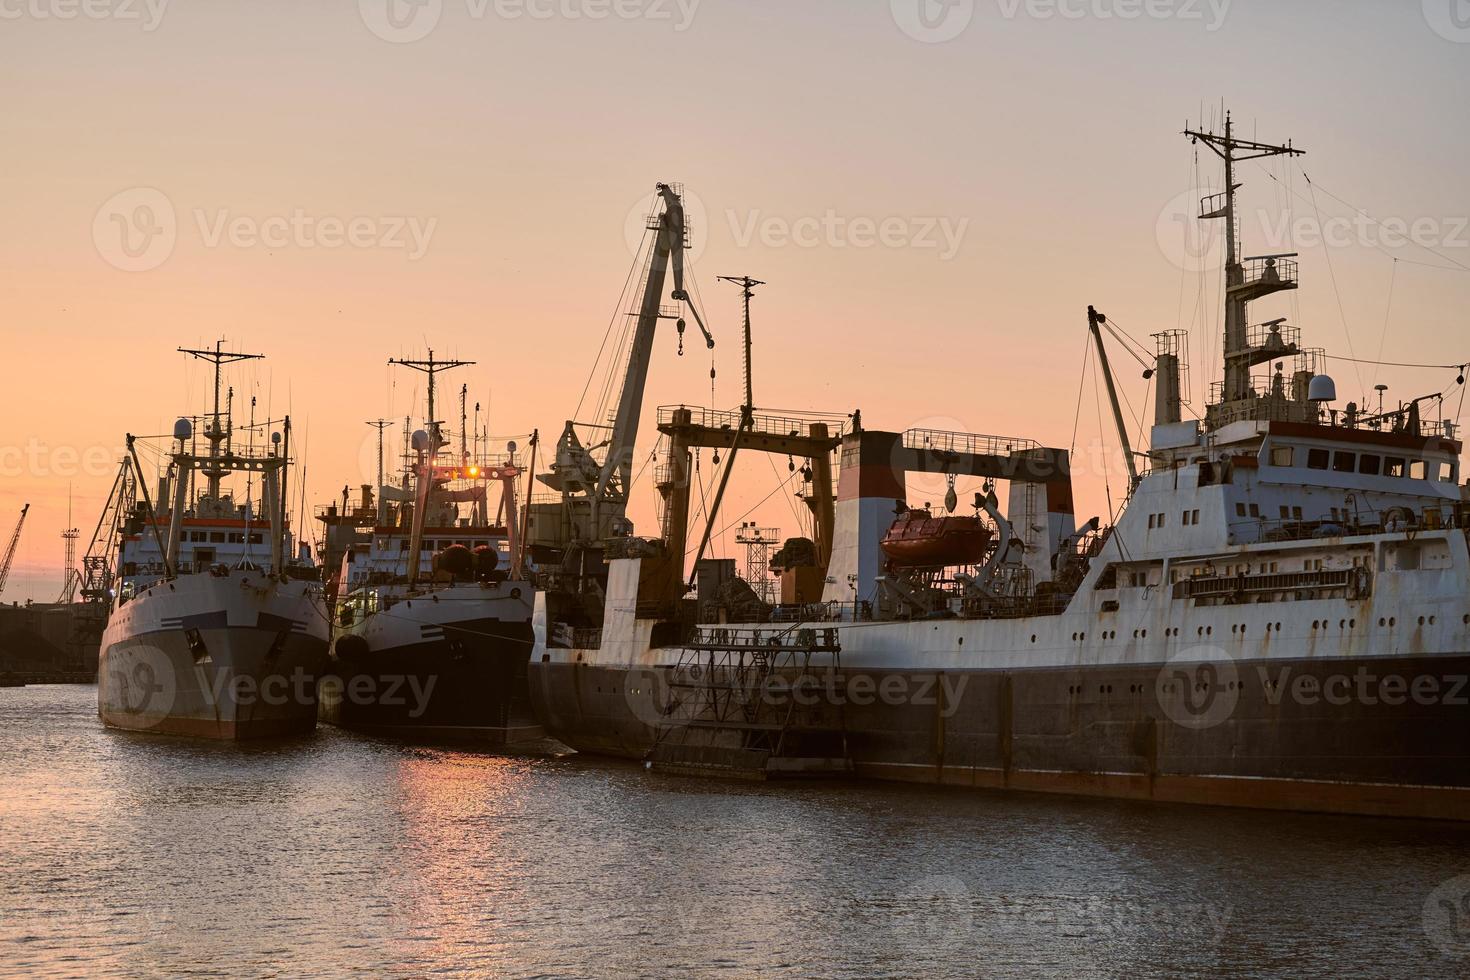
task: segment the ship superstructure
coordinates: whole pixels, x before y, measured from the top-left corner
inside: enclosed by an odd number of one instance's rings
[[[1128,501],[1112,525],[1075,519],[1069,452],[1023,438],[918,429],[886,433],[834,415],[832,428],[760,421],[749,405],[722,418],[680,405],[658,412],[669,446],[665,533],[659,541],[609,537],[599,589],[554,587],[538,599],[530,694],[549,733],[578,749],[642,759],[655,769],[752,775],[833,770],[900,780],[1211,803],[1470,819],[1470,547],[1470,505],[1460,481],[1461,442],[1431,395],[1373,411],[1338,400],[1321,351],[1303,347],[1299,330],[1280,319],[1251,325],[1250,303],[1298,286],[1296,255],[1242,256],[1236,230],[1237,163],[1256,156],[1299,154],[1298,149],[1237,139],[1228,120],[1223,132],[1187,131],[1222,157],[1226,191],[1203,202],[1200,218],[1226,224],[1224,374],[1202,419],[1183,420],[1183,359],[1178,331],[1157,335],[1155,426],[1141,472],[1119,424],[1130,471]],[[779,562],[784,601],[736,618],[702,594],[690,599],[683,568],[688,446],[719,442],[804,457],[814,477],[815,536]],[[950,482],[945,516],[913,510],[906,497],[908,476],[939,473]],[[981,479],[971,518],[956,514],[955,479]],[[1112,387],[1101,335],[1108,318],[1089,306],[1086,319]],[[836,461],[836,493],[826,497],[823,476]]]
[[[358,505],[349,508],[346,490],[341,503],[318,512],[326,530],[328,559],[336,565],[330,588],[336,598],[334,656],[342,688],[323,698],[322,717],[341,726],[422,738],[507,743],[539,737],[526,697],[526,668],[531,646],[532,585],[524,572],[525,557],[520,544],[525,513],[518,507],[516,488],[522,470],[513,440],[503,455],[471,450],[462,434],[459,455],[444,452],[449,443],[436,416],[436,375],[473,362],[437,360],[431,350],[427,359],[396,362],[425,373],[429,381],[426,426],[410,435],[403,477],[398,486],[363,487]]]
[[[111,591],[113,604],[102,638],[98,678],[99,715],[106,724],[119,728],[226,739],[302,734],[313,730],[316,713],[316,685],[326,661],[329,631],[318,573],[306,554],[293,558],[287,501],[290,420],[263,422],[271,437],[263,450],[238,445],[229,413],[220,409],[222,366],[258,356],[227,352],[220,343],[210,350],[180,350],[214,365],[214,410],[203,422],[207,451],[197,453],[195,419],[179,419],[163,456],[168,461],[156,504],[148,491],[135,436],[128,436],[129,454],[103,517],[119,530],[115,561],[87,567],[84,592]],[[243,502],[225,488],[225,480],[244,476],[248,488]]]

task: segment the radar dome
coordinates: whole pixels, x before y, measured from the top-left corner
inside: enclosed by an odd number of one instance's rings
[[[192,438],[193,430],[192,424],[190,420],[186,418],[180,418],[174,423],[173,436],[176,440],[185,441]]]
[[[412,448],[419,452],[428,452],[430,439],[428,434],[424,429],[419,429],[412,434],[411,441]]]
[[[1331,402],[1336,400],[1335,382],[1330,376],[1318,374],[1312,377],[1309,383],[1308,392],[1308,400],[1312,402]]]

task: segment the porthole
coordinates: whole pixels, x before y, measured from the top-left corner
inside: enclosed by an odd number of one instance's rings
[[[1384,617],[1380,617],[1378,621],[1378,626],[1383,627],[1387,625],[1387,619]]]
[[[957,644],[962,646],[964,642],[964,637],[962,636],[957,639]]]
[[[1029,641],[1033,644],[1037,642],[1037,634],[1032,634]]]
[[[1205,628],[1205,635],[1212,635],[1213,629],[1212,625]]]
[[[1349,620],[1348,625],[1349,629],[1355,629],[1356,625],[1356,620],[1354,618]]]
[[[1418,619],[1418,625],[1423,626],[1425,623],[1425,617],[1421,616]]]
[[[1435,625],[1436,621],[1436,616],[1432,615],[1428,617],[1428,622],[1431,626]]]

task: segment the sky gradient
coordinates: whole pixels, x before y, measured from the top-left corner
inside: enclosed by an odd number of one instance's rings
[[[238,397],[293,415],[313,505],[371,477],[373,418],[420,414],[418,378],[389,372],[387,358],[435,351],[479,362],[461,375],[501,435],[556,434],[577,403],[631,262],[630,234],[659,180],[683,181],[691,195],[699,284],[717,341],[717,407],[739,403],[738,291],[713,277],[748,274],[767,281],[755,304],[756,403],[766,407],[862,413],[869,428],[932,427],[1024,436],[1079,451],[1079,518],[1109,509],[1093,450],[1117,442],[1088,381],[1078,401],[1089,302],[1145,343],[1159,329],[1191,328],[1194,389],[1218,377],[1219,268],[1175,215],[1221,179],[1213,158],[1178,135],[1186,122],[1218,120],[1223,100],[1245,134],[1306,148],[1304,159],[1243,170],[1245,254],[1300,249],[1302,290],[1252,308],[1253,321],[1289,314],[1312,345],[1365,359],[1441,364],[1470,360],[1469,183],[1470,22],[1450,0],[1253,2],[921,0],[640,0],[188,2],[0,0],[1,212],[7,383],[0,387],[0,547],[24,501],[33,507],[4,600],[52,599],[58,588],[69,491],[84,547],[112,479],[125,433],[156,434],[205,405],[207,371],[174,351],[224,338],[269,360],[232,374]],[[646,404],[710,404],[709,357],[697,343],[680,359],[672,329],[658,338]],[[1343,401],[1386,381],[1393,399],[1443,389],[1455,373],[1336,364]],[[771,492],[776,478],[764,462],[750,459],[726,506],[731,521]],[[1137,365],[1116,347],[1112,359],[1134,409],[1149,404]],[[791,533],[793,513],[778,493],[750,516]],[[646,479],[632,511],[643,533],[653,533]],[[932,482],[916,488],[915,501],[943,497]]]

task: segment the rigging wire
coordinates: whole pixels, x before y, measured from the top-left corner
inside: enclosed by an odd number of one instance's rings
[[[1383,327],[1380,336],[1380,342],[1375,369],[1372,378],[1375,388],[1378,380],[1384,346],[1386,342],[1386,336],[1390,320],[1398,260],[1395,256],[1393,261],[1387,295]]]
[[[1080,423],[1080,415],[1088,370],[1092,352],[1092,345],[1090,341],[1084,343],[1084,354],[1078,388],[1076,408],[1074,415],[1074,424],[1069,454],[1075,455],[1078,431]]]
[[[1331,256],[1331,249],[1324,240],[1322,246],[1323,253],[1329,273],[1330,281],[1333,287],[1345,338],[1347,342],[1351,360],[1356,358],[1356,353],[1347,319],[1340,289],[1337,282]],[[1315,191],[1308,177],[1309,191],[1316,216],[1318,228],[1322,228],[1321,214],[1315,199]],[[1364,391],[1362,375],[1354,360],[1356,375],[1360,391]]]

